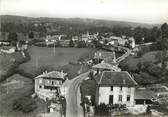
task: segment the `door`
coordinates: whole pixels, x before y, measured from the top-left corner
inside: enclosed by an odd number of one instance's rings
[[[109,98],[109,104],[113,104],[113,95],[110,95]]]

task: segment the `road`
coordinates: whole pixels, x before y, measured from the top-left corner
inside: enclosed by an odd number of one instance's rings
[[[114,47],[120,49],[126,50],[126,52],[121,56],[117,58],[116,62],[119,63],[131,54],[131,50],[128,48],[122,46],[118,46],[112,45],[112,47],[102,47],[107,50],[113,51],[113,49]]]
[[[81,100],[80,88],[80,84],[81,84],[83,80],[87,78],[90,72],[85,72],[87,73],[84,73],[74,78],[75,79],[65,81],[65,83],[63,85],[61,90],[64,90],[64,94],[62,95],[65,95],[66,101],[66,117],[82,117],[84,116],[82,107],[80,106]]]

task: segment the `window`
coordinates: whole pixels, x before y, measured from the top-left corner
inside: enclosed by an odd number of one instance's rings
[[[41,84],[42,83],[42,79],[39,79],[39,83]]]
[[[110,95],[109,98],[109,104],[113,104],[113,95]]]
[[[50,82],[53,84],[51,85],[54,85],[54,81]]]
[[[113,91],[113,86],[111,86],[111,91]]]
[[[122,86],[120,86],[120,90],[122,93]]]
[[[130,95],[127,95],[127,102],[131,101],[130,100]]]
[[[122,102],[122,95],[119,95],[118,101],[121,102]]]

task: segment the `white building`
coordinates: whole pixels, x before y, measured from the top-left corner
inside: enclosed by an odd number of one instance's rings
[[[128,39],[130,43],[131,48],[135,48],[135,39],[132,37],[128,38]]]
[[[53,71],[48,73],[47,72],[40,75],[36,77],[35,78],[35,95],[36,93],[38,97],[45,100],[48,99],[57,98],[55,97],[59,96],[60,92],[60,87],[62,86],[64,79],[67,74],[65,73],[62,72],[64,71],[59,72],[57,71]]]
[[[136,81],[132,78],[128,72],[124,71],[117,72],[115,71],[103,71],[102,74],[97,75],[95,78],[96,82],[97,82],[96,95],[96,104],[104,103],[107,104],[126,104],[128,106],[134,106],[135,103],[134,98],[135,86],[137,85]]]

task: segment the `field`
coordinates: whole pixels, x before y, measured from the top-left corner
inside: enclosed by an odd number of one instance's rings
[[[35,76],[41,71],[47,71],[54,70],[60,68],[60,66],[63,66],[69,64],[71,62],[77,62],[77,61],[81,56],[92,55],[88,57],[90,57],[94,55],[95,49],[87,48],[55,48],[55,51],[54,48],[41,47],[31,46],[28,51],[29,51],[30,57],[31,55],[31,60],[24,64],[20,65],[19,70],[20,70],[25,73],[30,74],[30,75]]]
[[[120,65],[127,65],[129,70],[133,71],[139,69],[137,68],[138,66],[137,67],[138,63],[143,62],[141,63],[146,62],[156,62],[156,60],[155,55],[159,52],[157,51],[153,51],[146,53],[141,57],[139,58],[132,56],[127,57],[127,58],[120,63]]]

